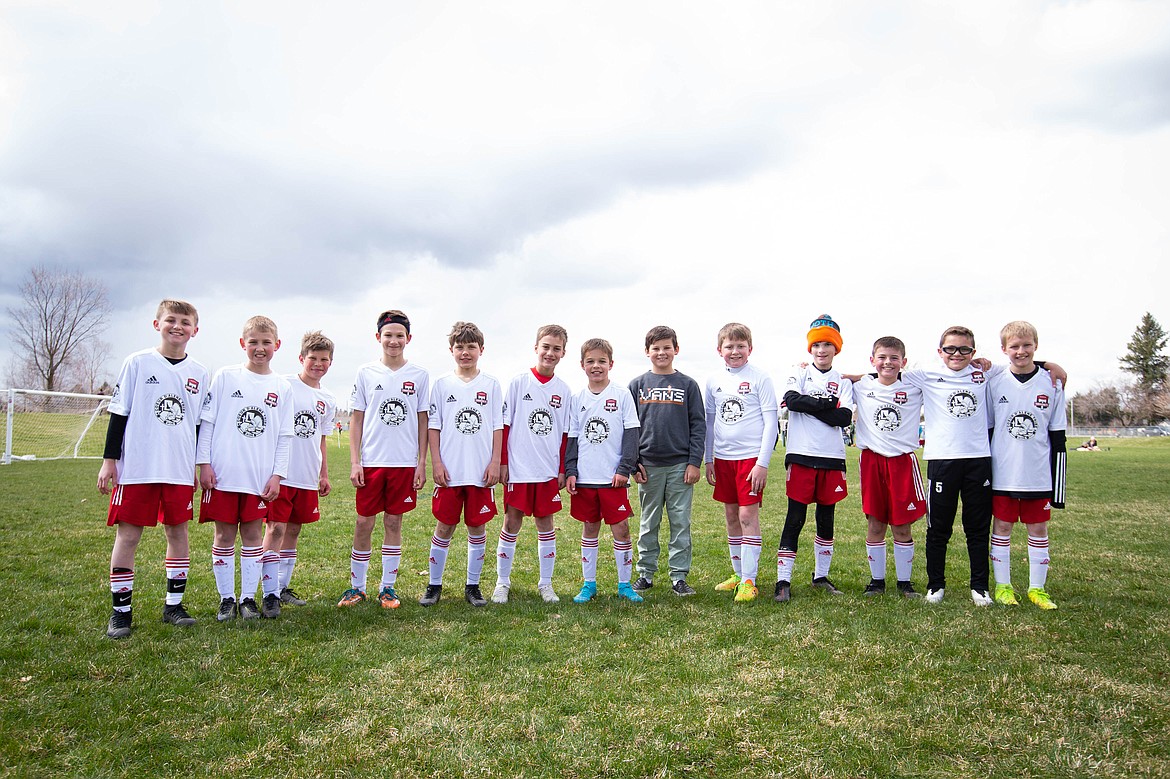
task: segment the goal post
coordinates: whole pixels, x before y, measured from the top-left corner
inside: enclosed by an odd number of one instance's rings
[[[80,458],[101,459],[109,418],[106,412],[111,398],[103,395],[57,392],[10,388],[4,392],[6,405],[6,425],[2,463],[8,464],[15,460],[61,459]]]

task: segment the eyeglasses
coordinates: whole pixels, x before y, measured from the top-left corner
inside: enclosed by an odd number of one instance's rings
[[[941,351],[948,355],[953,355],[957,354],[965,356],[969,355],[975,352],[974,348],[967,346],[955,346],[947,346],[941,347]]]

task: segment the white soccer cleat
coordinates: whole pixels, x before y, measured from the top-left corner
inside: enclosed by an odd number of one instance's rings
[[[937,604],[942,602],[945,590],[941,588],[936,590],[931,589],[927,591],[925,598],[926,603]]]
[[[551,584],[540,585],[538,588],[538,592],[546,604],[547,603],[557,603],[560,601]]]
[[[987,591],[971,590],[971,596],[973,603],[977,606],[989,606],[993,603],[993,599]]]
[[[510,585],[501,583],[497,583],[493,591],[491,598],[492,603],[499,604],[505,604],[508,602],[510,589]]]

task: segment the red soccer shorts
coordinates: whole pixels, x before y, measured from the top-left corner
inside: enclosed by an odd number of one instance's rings
[[[111,495],[107,521],[108,527],[123,523],[146,527],[155,527],[160,521],[165,525],[176,525],[188,522],[193,518],[193,504],[194,486],[150,483],[118,485]]]
[[[1006,522],[1021,522],[1025,524],[1036,524],[1049,521],[1051,517],[1051,501],[1045,498],[1035,499],[1020,499],[997,495],[992,496],[992,513],[994,518]]]
[[[217,489],[203,491],[198,522],[203,523],[215,521],[238,524],[264,519],[269,511],[267,505],[259,496],[246,493],[229,492]]]
[[[461,513],[468,528],[484,526],[497,514],[493,488],[468,485],[452,487],[436,487],[432,500],[432,513],[436,520],[445,525],[459,525]]]
[[[318,521],[320,517],[319,506],[319,494],[316,490],[286,486],[282,484],[277,499],[270,504],[267,521],[271,522],[307,524]]]
[[[517,509],[527,516],[543,517],[555,515],[562,507],[559,491],[558,479],[554,478],[546,482],[540,483],[512,483],[508,485],[505,494],[505,506]]]
[[[380,513],[400,515],[412,510],[416,507],[417,493],[413,486],[414,468],[404,467],[393,468],[387,467],[364,467],[364,486],[357,488],[356,497],[356,511],[359,516],[367,517],[376,516]]]
[[[571,504],[570,515],[577,520],[588,523],[604,522],[608,525],[617,524],[633,515],[628,498],[628,488],[603,488],[577,487],[577,494],[571,496]]]
[[[814,468],[794,463],[787,468],[786,493],[788,498],[804,504],[832,505],[844,499],[848,495],[845,473],[841,471]]]
[[[757,462],[756,458],[740,460],[726,460],[715,458],[713,462],[716,482],[714,486],[713,499],[724,504],[733,504],[743,506],[762,503],[762,490],[759,494],[751,492],[749,476]]]
[[[866,515],[891,525],[903,525],[912,523],[926,515],[927,502],[918,461],[913,451],[894,457],[887,457],[863,448],[861,453],[860,472],[863,511]]]

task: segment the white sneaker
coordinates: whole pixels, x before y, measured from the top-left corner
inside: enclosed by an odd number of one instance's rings
[[[547,603],[556,603],[560,601],[551,584],[538,585],[538,592],[546,604]]]
[[[510,585],[501,583],[497,583],[494,589],[491,597],[491,601],[496,604],[505,604],[508,602],[510,589]]]
[[[971,590],[971,596],[973,603],[977,606],[989,606],[992,604],[993,600],[987,591],[983,591]]]
[[[945,590],[942,588],[936,590],[928,589],[925,599],[926,602],[932,604],[937,604],[942,602]]]

